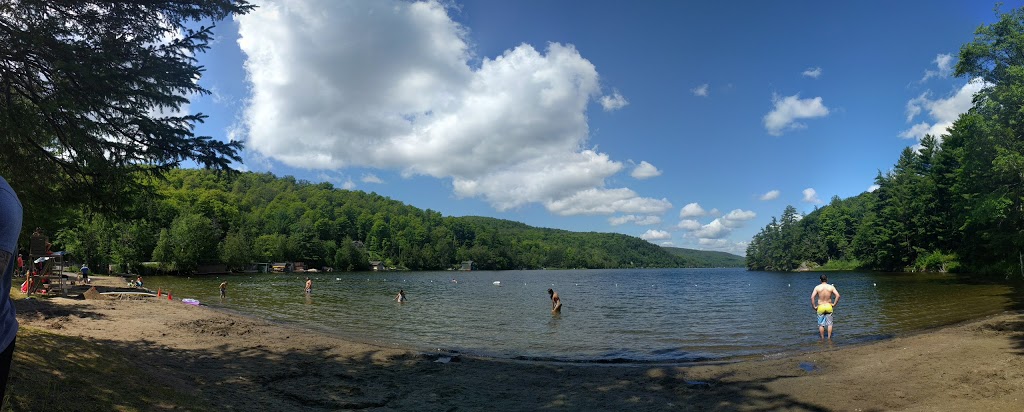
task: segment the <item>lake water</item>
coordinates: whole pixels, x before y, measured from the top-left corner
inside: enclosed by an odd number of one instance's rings
[[[769,356],[816,348],[818,339],[815,315],[810,305],[810,292],[819,282],[819,273],[752,272],[741,269],[646,269],[638,270],[597,270],[261,274],[187,278],[147,277],[146,288],[172,290],[175,299],[194,298],[210,306],[332,333],[359,341],[431,351],[439,350],[505,358],[582,362],[688,362],[751,356]],[[827,273],[843,297],[836,309],[834,343],[841,345],[875,340],[981,317],[1010,309],[1020,302],[1021,285],[1000,280],[992,282],[965,281],[952,275],[833,272]],[[559,292],[564,305],[561,315],[551,314],[548,287]],[[229,282],[227,299],[219,299],[218,285],[223,279]],[[306,275],[314,280],[312,295],[302,293]],[[400,288],[405,290],[409,301],[401,304],[392,300]]]

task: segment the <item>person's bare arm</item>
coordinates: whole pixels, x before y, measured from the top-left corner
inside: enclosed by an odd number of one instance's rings
[[[832,291],[833,292],[835,296],[834,303],[832,303],[832,306],[836,306],[838,303],[840,299],[840,294],[837,289],[833,286]]]
[[[816,302],[816,296],[818,291],[816,287],[813,291],[812,289],[811,297],[810,295],[812,309],[817,309]]]

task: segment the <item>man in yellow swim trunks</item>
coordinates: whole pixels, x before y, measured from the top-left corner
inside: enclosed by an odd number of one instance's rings
[[[827,325],[828,333],[828,339],[831,340],[833,325],[833,308],[838,304],[840,297],[838,290],[832,285],[827,283],[827,275],[823,274],[820,277],[821,283],[813,289],[811,296],[811,304],[817,313],[817,317],[819,333],[822,341],[825,339],[825,328]],[[834,295],[834,302],[832,298]]]

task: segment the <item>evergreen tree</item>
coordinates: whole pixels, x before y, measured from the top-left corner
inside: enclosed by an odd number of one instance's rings
[[[191,29],[191,22],[221,19],[233,13],[246,13],[253,8],[244,0],[183,0],[153,1],[23,0],[0,4],[0,148],[0,172],[18,192],[25,209],[25,227],[46,226],[51,210],[84,202],[88,207],[118,209],[126,194],[143,189],[134,173],[159,175],[189,160],[216,170],[229,170],[231,161],[239,161],[240,142],[224,142],[192,133],[194,125],[207,117],[203,114],[178,112],[188,103],[188,96],[210,93],[196,82],[203,70],[196,63],[196,55],[208,49],[213,33],[213,26]]]

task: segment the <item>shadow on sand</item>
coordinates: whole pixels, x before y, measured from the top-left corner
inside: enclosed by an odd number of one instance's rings
[[[246,342],[256,332],[244,324],[200,318],[170,326],[165,333],[200,335],[209,334],[231,338],[234,343],[201,350],[183,350],[144,340],[133,342],[71,338],[42,331],[27,333],[27,338],[19,337],[17,351],[42,365],[46,345],[75,345],[50,367],[73,372],[49,374],[52,387],[74,387],[74,398],[43,403],[24,393],[10,397],[11,410],[84,410],[81,405],[105,405],[110,410],[326,410],[412,410],[435,411],[478,410],[691,410],[714,411],[750,410],[757,411],[792,410],[825,411],[823,406],[801,402],[768,389],[770,382],[792,376],[778,376],[762,380],[738,380],[725,375],[699,381],[692,378],[687,367],[671,366],[575,365],[471,358],[448,354],[407,354],[390,357],[379,352],[367,352],[354,356],[341,356],[329,346],[311,347],[286,353]],[[21,316],[38,316],[58,329],[61,317],[102,318],[103,314],[35,299],[17,302]],[[109,395],[124,392],[123,382],[89,376],[75,376],[74,372],[104,369],[108,363],[132,369],[131,375],[144,380],[135,388],[128,402]],[[23,388],[16,370],[33,365],[15,365],[12,388]],[[810,373],[794,366],[792,377]]]

